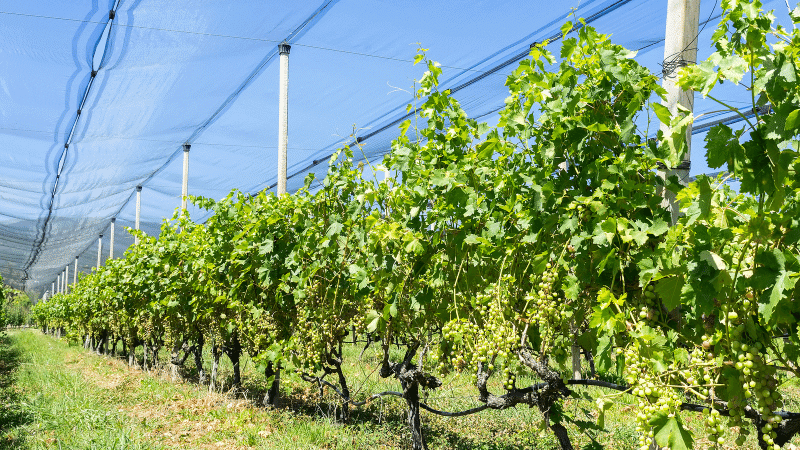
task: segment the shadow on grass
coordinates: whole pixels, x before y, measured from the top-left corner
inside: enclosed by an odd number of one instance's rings
[[[0,332],[0,404],[4,405],[0,409],[0,450],[23,448],[24,444],[25,433],[19,433],[23,428],[33,420],[21,405],[22,399],[19,391],[15,385],[17,370],[21,363],[21,353],[7,334]]]
[[[555,439],[550,432],[539,435],[533,424],[513,432],[503,431],[501,426],[491,426],[486,430],[477,433],[466,424],[447,420],[435,420],[427,412],[423,412],[423,432],[431,448],[462,450],[550,450],[559,448]],[[361,407],[350,407],[350,421],[343,427],[352,431],[354,435],[364,432],[387,442],[397,443],[400,448],[406,448],[405,444],[410,442],[410,433],[406,424],[406,405],[403,399],[395,397],[384,397]],[[342,406],[337,395],[326,387],[324,396],[320,396],[319,389],[311,383],[293,382],[287,377],[282,383],[278,409],[309,418],[335,421]],[[220,373],[218,381],[222,391],[234,398],[244,399],[261,408],[268,388],[266,380],[263,376],[247,376],[252,374],[242,374],[242,385],[236,390],[226,390],[232,383],[232,373],[225,371]],[[183,381],[198,384],[198,373],[192,362],[188,360],[179,370]],[[595,444],[589,444],[581,450],[596,450],[600,448]],[[155,372],[168,370],[167,365],[160,365]],[[392,390],[401,391],[399,384]],[[122,361],[126,359],[117,355]]]
[[[455,450],[551,450],[560,448],[553,435],[548,432],[543,438],[533,431],[534,426],[516,435],[497,440],[485,435],[477,436],[468,430],[449,421],[438,421],[426,420],[427,412],[423,412],[423,432],[429,445],[433,448],[445,448]],[[405,400],[390,396],[361,407],[350,407],[349,422],[343,426],[357,432],[365,428],[371,428],[376,431],[396,433],[402,442],[411,436],[406,424],[407,416]],[[287,383],[282,388],[278,408],[309,417],[323,418],[334,420],[341,405],[338,401],[339,397],[326,388],[322,399],[316,386],[309,383],[310,389],[303,389],[294,384],[291,388]],[[263,408],[262,400],[268,388],[263,380],[243,379],[243,385],[238,395],[251,400],[259,406]],[[596,450],[600,447],[591,444],[581,450]]]

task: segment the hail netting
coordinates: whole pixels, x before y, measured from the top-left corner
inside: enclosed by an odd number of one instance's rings
[[[142,184],[142,231],[157,235],[160,222],[180,205],[182,143],[191,143],[189,194],[220,198],[235,188],[251,193],[277,184],[278,44],[285,41],[292,46],[289,100],[288,192],[298,189],[309,171],[323,178],[330,154],[343,144],[360,138],[364,157],[376,164],[387,151],[412,99],[413,83],[424,68],[411,65],[419,41],[444,68],[441,89],[449,89],[471,116],[492,122],[507,94],[502,82],[533,43],[558,38],[562,23],[581,17],[614,41],[639,52],[635,58],[660,75],[666,10],[663,0],[584,0],[573,5],[556,2],[500,1],[493,2],[417,1],[378,4],[365,0],[321,0],[285,3],[133,0],[78,2],[44,0],[35,2],[5,2],[0,8],[0,146],[0,275],[14,287],[40,293],[49,289],[56,276],[79,255],[79,272],[90,271],[96,261],[97,239],[101,233],[107,251],[110,219],[117,217],[114,255],[121,255],[134,240],[122,227],[134,227],[136,186]],[[712,0],[701,2],[701,22],[712,20],[699,39],[698,58],[705,58],[719,8]],[[721,92],[731,104],[745,107],[750,95],[741,87]],[[765,1],[786,27],[790,23],[784,1]],[[717,105],[695,96],[695,115],[716,110]],[[708,172],[702,153],[694,154],[693,173]],[[189,206],[189,213],[198,221],[208,215]],[[577,6],[574,17],[567,18],[571,6]]]

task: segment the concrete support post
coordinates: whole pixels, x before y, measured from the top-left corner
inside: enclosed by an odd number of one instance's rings
[[[697,41],[700,0],[668,0],[665,39],[664,74],[662,85],[667,92],[666,100],[664,104],[674,116],[678,112],[678,104],[692,112],[694,95],[693,91],[685,91],[676,85],[677,77],[677,71],[683,66],[696,62],[698,39]],[[686,131],[687,150],[682,162],[677,167],[659,171],[659,175],[665,180],[672,176],[677,176],[682,184],[688,183],[691,162],[691,124]],[[676,223],[678,216],[678,206],[675,200],[675,194],[665,189],[663,206],[670,210],[672,217],[672,224]],[[669,124],[661,124],[661,131],[668,132]]]
[[[116,219],[112,217],[110,225],[110,236],[109,255],[109,259],[113,259],[114,255],[115,233],[115,223]]]
[[[77,283],[78,263],[78,256],[76,256],[75,259],[74,264],[73,285],[74,287]]]
[[[135,230],[140,230],[140,224],[141,202],[141,196],[142,186],[140,185],[136,187],[136,200],[135,223]],[[138,245],[139,241],[138,235],[135,239],[134,245]]]
[[[65,268],[65,273],[64,292],[68,294],[69,292],[69,266],[68,264]]]
[[[55,290],[56,282],[53,282],[51,286],[51,296],[55,295],[56,291]]]
[[[62,293],[62,278],[63,278],[62,274],[59,274],[57,279],[58,281],[58,293]]]
[[[289,53],[291,48],[289,44],[284,42],[278,46],[280,55],[279,102],[279,126],[278,130],[279,140],[278,167],[277,182],[277,193],[279,196],[286,193],[287,175],[288,128],[288,107]]]
[[[685,91],[676,84],[678,70],[682,67],[696,62],[698,39],[699,9],[700,0],[668,0],[667,5],[664,58],[662,86],[666,91],[666,98],[662,105],[667,107],[673,116],[677,115],[679,105],[691,112],[693,109],[694,91]],[[660,169],[658,175],[665,181],[670,178],[676,176],[681,184],[688,185],[691,163],[691,124],[686,131],[686,152],[680,164],[676,167]],[[664,188],[662,192],[664,199],[661,205],[671,213],[671,225],[675,225],[679,217],[679,206],[677,202],[675,193]],[[669,124],[661,123],[661,130],[665,133],[669,133]],[[659,448],[654,439],[650,444],[650,450],[654,450]]]
[[[183,160],[183,168],[182,189],[181,216],[183,216],[185,212],[187,204],[188,190],[189,157],[189,153],[191,145],[187,143],[184,143],[183,146],[184,155]]]
[[[101,266],[102,243],[102,239],[103,235],[101,234],[98,239],[98,247],[97,258],[97,262],[96,266],[98,270]]]

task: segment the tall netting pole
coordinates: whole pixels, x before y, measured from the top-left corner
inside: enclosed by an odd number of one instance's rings
[[[279,138],[279,152],[278,159],[277,192],[279,196],[286,193],[287,175],[288,124],[288,106],[289,54],[291,46],[286,42],[279,44],[280,62],[279,109],[279,126],[278,130]]]
[[[135,223],[135,230],[139,231],[140,227],[140,223],[141,203],[141,196],[142,186],[138,185],[136,188],[136,200]],[[136,235],[134,245],[138,245],[139,241],[138,235],[137,237]],[[188,190],[188,185],[187,188]]]
[[[69,266],[68,264],[65,268],[65,275],[64,292],[68,294],[69,292]]]
[[[696,0],[668,0],[667,10],[662,86],[667,92],[664,104],[674,116],[678,111],[678,105],[682,106],[691,112],[693,108],[693,91],[685,91],[676,84],[678,70],[682,67],[696,62],[698,37],[699,7],[700,2]],[[659,176],[665,181],[670,177],[677,176],[680,183],[684,185],[688,183],[691,161],[691,134],[692,128],[690,123],[686,131],[686,152],[681,163],[676,168],[659,168]],[[671,225],[675,225],[679,217],[679,208],[676,201],[674,192],[664,188],[662,206],[670,211],[671,217]],[[660,127],[664,133],[669,133],[669,124],[662,123]],[[657,449],[658,446],[653,438],[649,449]]]
[[[62,291],[62,274],[59,274],[57,279],[57,283],[58,293],[61,293]]]
[[[679,104],[691,112],[693,109],[693,90],[685,91],[676,84],[678,70],[682,67],[696,62],[698,39],[699,7],[700,2],[696,0],[669,0],[667,7],[663,76],[662,85],[667,92],[664,104],[674,116],[677,112]],[[691,162],[691,134],[692,128],[690,124],[686,131],[686,138],[687,148],[683,160],[676,168],[665,168],[659,171],[659,175],[665,180],[672,176],[677,176],[682,184],[688,183]],[[673,226],[677,222],[679,209],[675,199],[675,193],[665,189],[663,206],[670,209]],[[661,130],[666,133],[669,129],[669,124],[661,124]]]
[[[53,282],[51,286],[51,297],[53,294],[54,296],[56,292],[55,290],[56,282]]]
[[[98,247],[97,258],[97,262],[96,266],[98,270],[101,266],[102,243],[102,239],[103,235],[101,234],[98,239]]]
[[[184,143],[183,146],[184,155],[183,160],[183,167],[182,190],[182,194],[181,211],[180,215],[183,216],[186,210],[187,205],[188,189],[188,182],[189,160],[189,153],[191,145],[187,143]]]
[[[77,285],[78,262],[79,257],[77,256],[76,255],[74,263],[73,286]]]
[[[114,255],[115,233],[115,223],[116,219],[112,217],[110,225],[110,236],[109,255],[109,259],[113,259]]]

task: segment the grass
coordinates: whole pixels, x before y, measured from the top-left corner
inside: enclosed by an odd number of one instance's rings
[[[282,401],[278,410],[266,410],[257,406],[265,388],[263,376],[247,358],[243,358],[244,389],[237,395],[212,393],[198,384],[169,381],[167,373],[147,373],[129,368],[121,359],[98,355],[32,330],[15,330],[0,339],[0,449],[403,449],[410,448],[403,399],[389,396],[352,410],[351,423],[345,426],[334,422],[336,399],[329,394],[320,399],[318,389],[286,372],[282,384]],[[423,412],[423,427],[431,450],[457,449],[504,450],[549,450],[557,447],[551,432],[538,429],[542,417],[538,410],[522,407],[503,411],[488,411],[460,418],[446,418]],[[575,426],[568,426],[574,446],[582,450],[635,448],[639,443],[632,417],[638,412],[633,397],[626,396],[606,414],[606,429],[578,432]],[[345,369],[353,396],[359,400],[376,391],[400,390],[396,379],[381,379],[374,370],[378,362],[378,349],[368,349],[359,363],[360,347],[350,346],[345,353]],[[478,405],[470,377],[451,375],[444,380],[445,384],[425,400],[432,407],[448,411],[458,411]],[[595,422],[595,407],[589,398],[566,400],[565,411],[574,419]],[[698,437],[703,437],[700,416],[687,414],[687,423]],[[800,405],[800,389],[794,379],[786,386],[794,405]],[[223,357],[220,377],[228,379],[232,370],[228,361]],[[597,388],[580,388],[591,397],[603,391]],[[191,364],[187,363],[186,375],[191,377]],[[697,448],[703,448],[703,439],[699,438]],[[519,379],[519,385],[533,380]],[[491,390],[501,392],[497,384]]]
[[[5,412],[0,417],[0,449],[32,449],[55,448],[86,449],[158,449],[162,446],[143,443],[142,430],[136,427],[129,418],[110,408],[104,395],[86,381],[81,373],[70,368],[67,359],[77,357],[80,352],[29,331],[0,336],[0,358],[3,362],[0,376],[3,380],[2,391]]]

